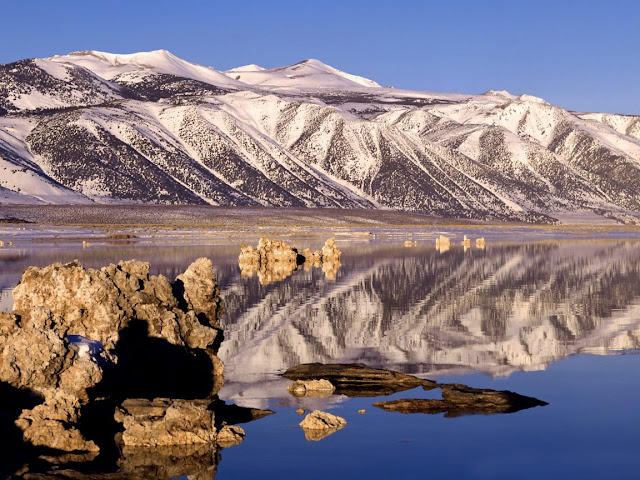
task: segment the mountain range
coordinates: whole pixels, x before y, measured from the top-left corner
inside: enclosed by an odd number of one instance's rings
[[[505,91],[490,91],[479,95],[443,94],[383,87],[372,80],[349,74],[312,59],[286,67],[267,69],[252,64],[223,72],[183,60],[164,50],[123,55],[85,51],[0,65],[0,204],[145,203],[247,206],[363,208],[422,212],[431,215],[485,220],[541,222],[592,221],[640,222],[640,116],[572,112],[530,95],[514,95]]]

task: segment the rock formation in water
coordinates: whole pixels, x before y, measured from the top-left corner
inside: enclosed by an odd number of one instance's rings
[[[296,388],[302,388],[306,383],[316,381],[320,377],[330,379],[333,385],[336,385],[336,394],[361,397],[385,395],[421,386],[425,390],[441,388],[443,400],[421,399],[405,399],[377,402],[372,405],[386,410],[407,413],[438,413],[447,412],[447,416],[455,416],[478,413],[510,413],[531,407],[548,405],[546,402],[509,391],[497,391],[489,389],[478,389],[459,384],[439,384],[430,380],[388,370],[374,369],[361,364],[323,364],[315,363],[298,365],[287,370],[282,376],[296,381],[290,388],[291,393],[297,392]]]
[[[389,370],[371,368],[359,363],[349,364],[328,364],[313,363],[297,365],[288,369],[281,375],[291,380],[302,381],[326,379],[335,387],[335,393],[354,397],[387,395],[420,386],[426,389],[436,388],[437,383],[432,381]]]
[[[334,392],[335,388],[328,380],[322,379],[317,380],[295,380],[287,389],[292,396],[301,397],[308,397],[325,398],[329,396]]]
[[[145,400],[141,399],[127,399],[116,411],[115,420],[123,425],[122,444],[135,447],[151,447],[196,444],[210,444],[216,442],[215,414],[209,410],[207,401],[195,401],[164,399]]]
[[[117,442],[132,456],[139,459],[151,456],[135,449],[203,444],[212,453],[222,444],[216,444],[217,434],[223,430],[222,443],[227,446],[239,443],[243,434],[242,429],[224,426],[231,419],[250,419],[260,416],[239,407],[227,406],[215,398],[223,382],[223,365],[216,355],[221,336],[218,320],[224,310],[210,260],[201,257],[172,283],[164,276],[149,275],[149,264],[131,260],[97,270],[83,268],[78,262],[28,268],[14,291],[15,306],[12,314],[0,314],[0,385],[32,395],[35,405],[23,408],[14,424],[22,431],[22,441],[32,446],[67,452],[98,452],[101,444]]]
[[[310,441],[318,441],[332,434],[346,426],[347,422],[344,418],[326,412],[315,410],[307,415],[299,424],[303,429],[305,434],[305,438]]]
[[[443,400],[431,399],[403,399],[377,402],[372,405],[388,411],[393,411],[403,413],[427,413],[432,414],[446,412],[445,416],[450,417],[472,414],[484,414],[511,413],[537,406],[544,406],[549,403],[531,397],[525,396],[509,391],[497,391],[489,389],[477,389],[458,384],[447,384],[441,386]]]
[[[335,244],[335,238],[329,238],[321,249],[314,252],[307,248],[301,254],[297,248],[281,240],[271,240],[265,237],[261,237],[256,249],[251,246],[242,245],[240,254],[238,259],[243,278],[257,274],[260,284],[264,285],[283,280],[301,268],[307,270],[312,267],[321,268],[328,279],[335,280],[337,272],[341,265],[340,260],[341,253]]]

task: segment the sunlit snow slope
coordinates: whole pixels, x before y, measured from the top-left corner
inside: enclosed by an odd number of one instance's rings
[[[0,65],[0,203],[140,202],[186,204],[289,206],[393,209],[467,218],[551,222],[575,219],[595,221],[607,219],[634,223],[640,221],[640,116],[570,112],[532,96],[492,90],[481,95],[440,94],[383,88],[374,81],[344,72],[312,59],[272,70],[251,64],[224,72],[188,62],[164,50],[123,55],[87,51]]]

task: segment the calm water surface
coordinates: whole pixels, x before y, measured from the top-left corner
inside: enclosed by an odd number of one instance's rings
[[[596,240],[577,238],[488,239],[485,250],[456,245],[442,254],[426,239],[409,248],[397,237],[368,240],[339,238],[343,262],[334,279],[327,278],[321,269],[301,270],[279,282],[263,285],[257,277],[243,278],[237,264],[240,240],[96,243],[86,250],[69,240],[45,245],[24,241],[0,252],[0,309],[11,310],[11,292],[25,267],[78,258],[88,268],[132,258],[151,262],[151,271],[174,278],[193,260],[203,255],[212,258],[228,312],[224,320],[225,339],[219,352],[226,365],[226,384],[219,396],[243,406],[275,409],[277,414],[243,426],[248,434],[243,444],[222,451],[216,478],[280,478],[294,476],[313,478],[637,478],[640,467],[639,407],[640,385],[640,240],[610,237]],[[511,390],[547,401],[550,405],[503,415],[480,415],[451,418],[438,415],[388,413],[371,406],[374,401],[396,398],[437,397],[438,391],[409,390],[389,397],[349,398],[335,395],[325,399],[294,398],[285,391],[290,382],[276,375],[288,367],[305,362],[359,362],[447,382],[463,383],[478,387]],[[318,442],[306,441],[295,409],[326,409],[347,419],[347,427]],[[312,237],[292,242],[302,247],[320,247],[322,240]]]

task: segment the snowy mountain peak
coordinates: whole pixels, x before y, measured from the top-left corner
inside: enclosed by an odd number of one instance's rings
[[[0,202],[123,201],[161,203],[386,208],[465,218],[552,222],[578,215],[588,220],[640,223],[640,117],[575,113],[551,105],[536,97],[496,90],[480,95],[441,94],[387,89],[368,79],[343,72],[314,58],[271,70],[250,64],[225,72],[183,60],[165,50],[122,55],[90,51],[0,65]]]
[[[266,70],[265,68],[255,64],[249,64],[244,66],[236,67],[227,71],[224,73],[241,72],[249,72],[262,71]]]
[[[511,93],[506,90],[490,90],[482,94],[482,96],[495,97],[499,97],[513,101],[520,101],[524,102],[548,104],[544,99],[532,95],[526,94],[516,95]]]
[[[328,65],[316,59],[307,59],[292,65],[270,69],[266,69],[253,65],[233,69],[225,72],[229,77],[247,84],[264,87],[288,90],[294,89],[309,90],[321,89],[350,90],[365,88],[380,88],[379,84],[366,78],[344,72]]]
[[[303,65],[316,69],[321,73],[328,73],[342,77],[359,85],[366,87],[377,88],[381,87],[379,84],[372,80],[360,76],[349,74],[324,63],[319,60],[311,58],[298,63],[292,67]]]
[[[519,96],[512,94],[506,90],[490,90],[486,92],[481,95],[486,96],[501,97],[512,100],[516,100]]]
[[[166,50],[159,50],[126,54],[116,54],[91,50],[74,52],[66,55],[50,57],[46,59],[54,62],[72,64],[86,68],[102,78],[109,80],[127,74],[124,80],[139,81],[139,74],[168,74],[195,80],[218,86],[244,86],[233,80],[226,75],[210,67],[197,64],[186,61]]]

